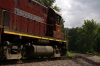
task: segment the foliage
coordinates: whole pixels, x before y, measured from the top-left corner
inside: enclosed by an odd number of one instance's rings
[[[35,0],[38,2],[48,7],[51,7],[55,1],[56,0]]]
[[[100,54],[100,25],[96,23],[96,20],[95,22],[92,18],[92,20],[84,20],[84,23],[82,27],[79,27],[70,29],[69,34],[68,32],[69,38],[69,50],[76,51],[83,53],[95,53],[99,52]]]
[[[61,25],[62,29],[61,29],[64,34],[65,29],[64,28],[64,22],[65,22],[62,18],[62,22]]]
[[[74,55],[70,52],[68,50],[66,56],[71,57]]]
[[[80,28],[76,27],[78,28],[74,28],[70,29],[68,33],[69,37],[68,36],[69,42],[69,50],[73,50],[71,51],[77,50],[76,46],[78,46],[74,43],[77,41],[77,36],[78,38],[77,30]]]
[[[60,12],[61,9],[58,7],[56,6],[58,5],[56,5],[52,7],[53,9],[59,12]]]

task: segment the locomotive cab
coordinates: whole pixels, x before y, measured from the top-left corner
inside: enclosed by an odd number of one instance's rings
[[[63,34],[61,30],[61,20],[62,18],[60,14],[56,11],[50,8],[49,7],[48,13],[47,24],[46,35],[49,36],[57,38],[63,39]]]

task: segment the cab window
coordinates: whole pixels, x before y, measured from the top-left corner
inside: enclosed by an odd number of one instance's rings
[[[5,26],[9,26],[9,16],[10,12],[8,11],[4,11],[3,18],[3,25]]]
[[[19,0],[14,0],[16,8],[17,7],[19,7],[20,3],[19,4]]]
[[[61,21],[61,17],[59,16],[57,16],[57,22],[59,25]]]
[[[44,8],[42,8],[42,11],[45,15],[46,13],[46,9]]]
[[[31,3],[31,0],[28,0],[28,3]]]

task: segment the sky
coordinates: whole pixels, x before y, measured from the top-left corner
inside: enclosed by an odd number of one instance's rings
[[[89,20],[93,19],[98,23],[100,23],[100,0],[56,0],[54,4],[61,8],[60,14],[61,13],[62,14],[62,18],[65,20],[64,27],[69,28],[76,27],[80,27],[84,24],[84,20],[89,19]]]

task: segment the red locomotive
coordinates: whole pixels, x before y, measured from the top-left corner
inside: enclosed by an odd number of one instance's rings
[[[66,54],[67,46],[67,42],[64,38],[64,35],[61,30],[61,25],[62,19],[60,15],[55,11],[52,9],[42,5],[39,3],[33,0],[0,0],[0,58],[3,59],[20,59],[24,57],[32,58],[37,57],[51,57],[49,58],[56,57],[60,57],[65,55]]]

